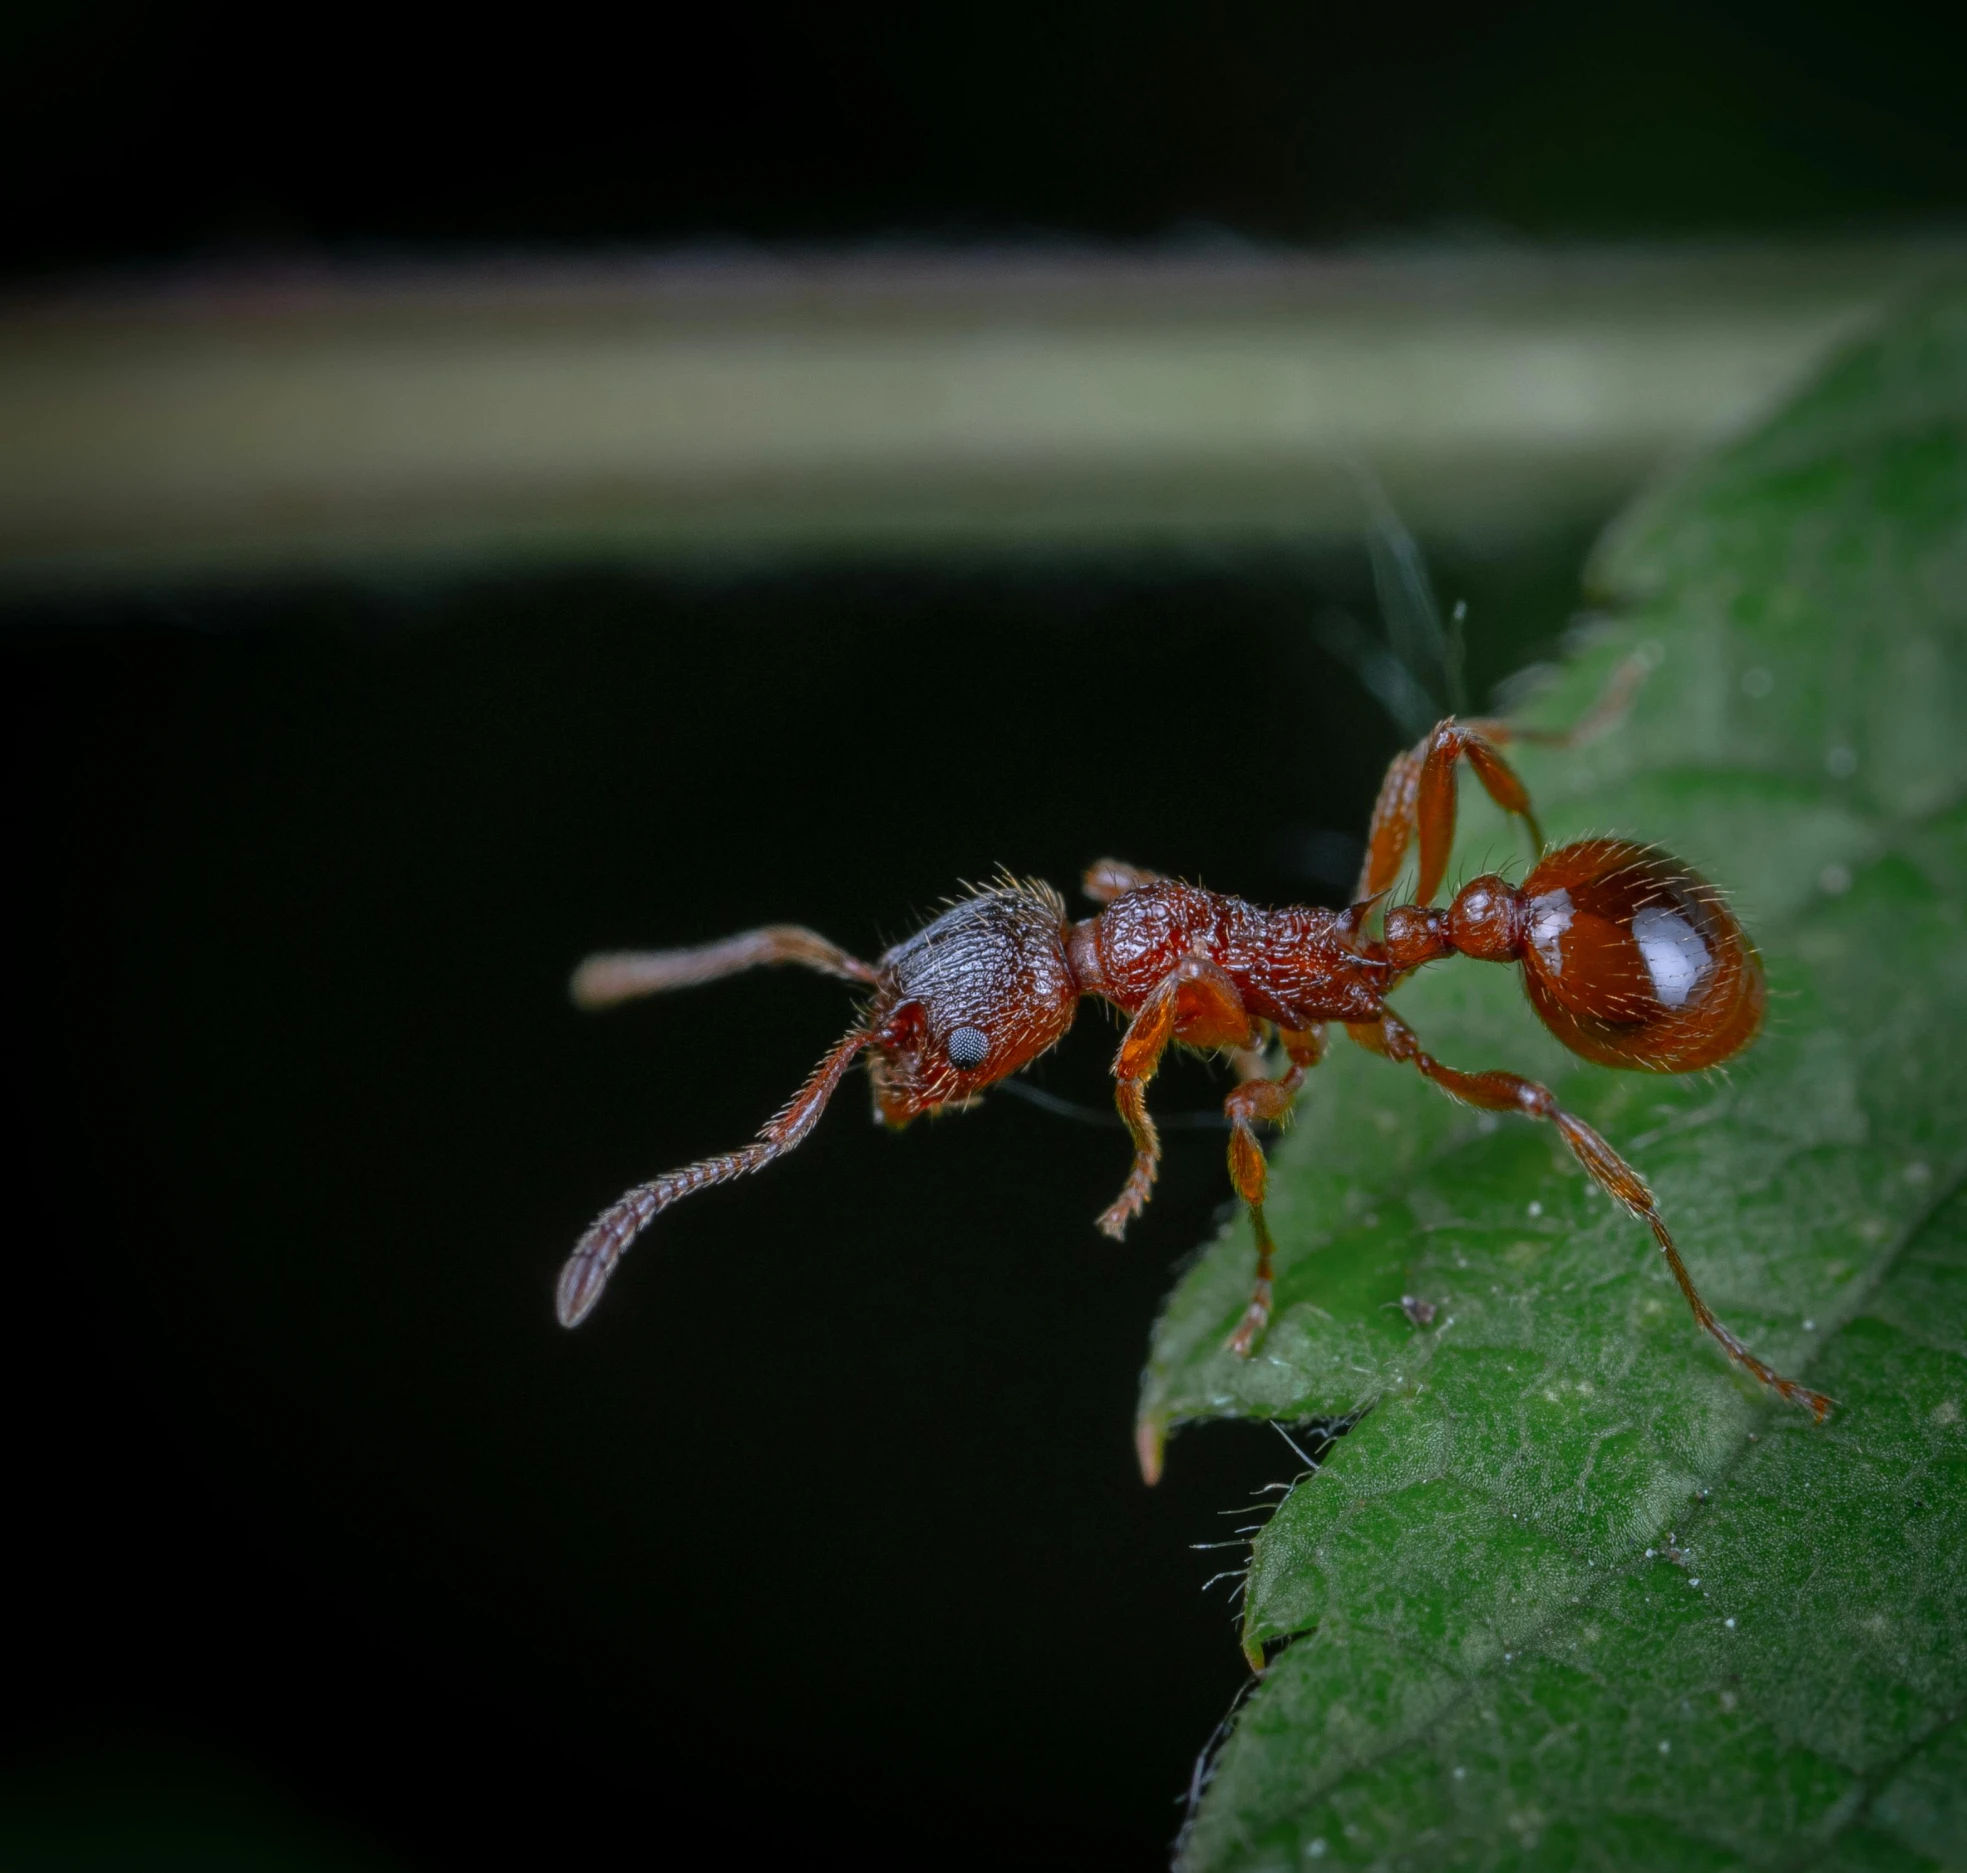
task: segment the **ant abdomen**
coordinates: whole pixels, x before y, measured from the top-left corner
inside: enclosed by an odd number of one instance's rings
[[[1659,849],[1609,838],[1572,843],[1546,856],[1512,897],[1514,932],[1527,995],[1546,1026],[1572,1051],[1601,1065],[1685,1073],[1719,1064],[1740,1050],[1758,1030],[1767,998],[1760,958],[1719,893],[1692,869]]]

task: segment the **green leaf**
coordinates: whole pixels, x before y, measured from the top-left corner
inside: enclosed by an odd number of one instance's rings
[[[1179,1284],[1157,1329],[1140,1407],[1146,1436],[1200,1417],[1364,1415],[1255,1539],[1245,1597],[1246,1649],[1273,1659],[1223,1752],[1184,1849],[1191,1870],[1332,1864],[1917,1866],[1967,1857],[1967,1201],[1967,671],[1967,293],[1934,299],[1845,356],[1762,430],[1707,461],[1616,528],[1593,573],[1616,618],[1538,700],[1538,720],[1573,720],[1635,647],[1655,666],[1625,723],[1586,749],[1520,762],[1554,839],[1612,830],[1660,841],[1730,889],[1767,962],[1773,998],[1765,1034],[1727,1073],[1677,1080],[1584,1066],[1543,1035],[1506,970],[1460,961],[1424,971],[1398,998],[1426,1045],[1450,1064],[1531,1072],[1632,1158],[1652,1183],[1707,1300],[1770,1363],[1840,1401],[1826,1427],[1771,1400],[1697,1329],[1642,1228],[1593,1192],[1548,1128],[1468,1114],[1401,1069],[1343,1045],[1313,1079],[1302,1120],[1275,1153],[1273,1225],[1281,1253],[1276,1324],[1247,1364],[1221,1352],[1252,1279],[1248,1230],[1229,1230]],[[1457,862],[1468,873],[1522,850],[1499,820],[1468,812]],[[1431,1328],[1409,1324],[1403,1294],[1435,1303]]]

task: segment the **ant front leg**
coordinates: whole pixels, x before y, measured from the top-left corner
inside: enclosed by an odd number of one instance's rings
[[[1146,1108],[1145,1090],[1170,1042],[1179,1039],[1203,1047],[1247,1047],[1257,1039],[1256,1027],[1228,974],[1205,957],[1185,957],[1149,993],[1134,1014],[1113,1061],[1116,1106],[1135,1144],[1135,1160],[1121,1193],[1097,1221],[1101,1231],[1117,1241],[1146,1204],[1158,1172],[1161,1150],[1158,1133]]]
[[[1410,1064],[1457,1101],[1486,1111],[1511,1111],[1553,1123],[1571,1151],[1596,1184],[1651,1231],[1699,1325],[1718,1341],[1730,1357],[1788,1402],[1807,1408],[1820,1423],[1831,1408],[1832,1400],[1776,1373],[1715,1316],[1697,1291],[1646,1181],[1594,1129],[1561,1109],[1549,1089],[1506,1070],[1468,1073],[1449,1068],[1427,1054],[1410,1028],[1389,1010],[1376,1023],[1351,1026],[1348,1031],[1362,1046],[1396,1061]]]
[[[1280,1036],[1292,1065],[1281,1079],[1248,1078],[1225,1098],[1224,1111],[1232,1126],[1228,1157],[1231,1178],[1250,1215],[1257,1251],[1257,1272],[1250,1302],[1225,1348],[1240,1357],[1248,1357],[1268,1323],[1271,1314],[1274,1251],[1263,1208],[1267,1187],[1267,1161],[1253,1123],[1283,1121],[1288,1115],[1307,1072],[1321,1059],[1325,1040],[1322,1027],[1299,1031],[1284,1030]]]

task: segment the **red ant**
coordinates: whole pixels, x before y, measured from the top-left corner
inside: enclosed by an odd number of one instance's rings
[[[768,964],[797,963],[872,990],[856,1022],[752,1145],[700,1161],[630,1190],[595,1220],[567,1260],[557,1288],[558,1318],[570,1328],[590,1311],[626,1248],[655,1217],[680,1198],[760,1169],[802,1143],[855,1059],[866,1052],[877,1119],[897,1129],[924,1114],[961,1107],[1059,1042],[1086,996],[1105,998],[1130,1019],[1113,1063],[1117,1107],[1135,1145],[1130,1176],[1097,1225],[1116,1240],[1149,1200],[1161,1152],[1145,1091],[1170,1043],[1232,1053],[1241,1081],[1225,1098],[1230,1178],[1249,1212],[1258,1249],[1255,1289],[1226,1349],[1249,1356],[1271,1315],[1273,1244],[1265,1219],[1266,1161],[1254,1123],[1283,1120],[1335,1021],[1361,1046],[1417,1071],[1463,1104],[1550,1121],[1593,1181],[1651,1230],[1699,1324],[1760,1381],[1822,1421],[1832,1401],[1776,1373],[1715,1317],[1697,1291],[1643,1177],[1544,1087],[1507,1071],[1464,1072],[1435,1060],[1386,999],[1414,969],[1452,955],[1521,966],[1526,997],[1547,1028],[1574,1053],[1598,1064],[1663,1072],[1692,1072],[1727,1061],[1757,1034],[1767,998],[1760,958],[1720,895],[1691,869],[1655,848],[1603,837],[1546,852],[1525,789],[1497,748],[1514,740],[1572,745],[1622,711],[1630,670],[1589,721],[1566,733],[1447,719],[1391,764],[1376,805],[1357,900],[1347,911],[1300,907],[1271,910],[1109,859],[1090,868],[1082,888],[1103,909],[1076,923],[1052,886],[1004,875],[869,964],[801,926],[770,926],[698,948],[591,956],[573,976],[574,1000],[591,1009]],[[1429,907],[1445,875],[1455,824],[1457,766],[1464,758],[1495,804],[1525,823],[1540,858],[1520,888],[1491,873],[1466,883],[1446,910]],[[1365,925],[1418,842],[1417,901],[1387,909],[1378,940]],[[1288,1070],[1267,1078],[1263,1050],[1281,1043]]]

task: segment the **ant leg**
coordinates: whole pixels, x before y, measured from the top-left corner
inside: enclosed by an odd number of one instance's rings
[[[1438,725],[1423,748],[1413,818],[1420,845],[1416,902],[1426,906],[1438,892],[1452,847],[1456,813],[1456,768],[1465,757],[1491,799],[1506,812],[1523,820],[1540,857],[1545,845],[1523,784],[1512,768],[1479,732],[1450,718]]]
[[[1248,1046],[1234,1049],[1230,1057],[1232,1068],[1239,1083],[1268,1077],[1269,1049],[1278,1032],[1272,1022],[1260,1019],[1253,1022],[1253,1038]]]
[[[1367,851],[1354,897],[1363,903],[1388,891],[1394,882],[1413,835],[1417,791],[1425,745],[1397,754],[1387,769],[1371,818]]]
[[[827,975],[871,985],[877,981],[877,971],[811,930],[797,926],[775,925],[749,931],[704,946],[648,952],[607,952],[589,956],[577,968],[570,982],[571,998],[583,1009],[600,1009],[644,995],[708,982],[752,967],[796,963]]]
[[[628,1191],[589,1225],[564,1265],[555,1291],[558,1317],[564,1327],[576,1326],[594,1306],[614,1268],[637,1236],[663,1211],[681,1198],[757,1171],[797,1147],[811,1131],[851,1064],[874,1037],[858,1028],[845,1036],[814,1070],[800,1090],[762,1130],[755,1142],[738,1150],[703,1159]]]
[[[1418,834],[1420,848],[1416,903],[1427,904],[1439,889],[1452,845],[1456,812],[1456,767],[1466,757],[1488,794],[1506,811],[1524,820],[1540,853],[1544,843],[1521,780],[1479,730],[1448,717],[1425,740],[1394,758],[1387,772],[1372,816],[1367,853],[1355,897],[1363,902],[1392,887],[1408,848]]]
[[[1511,743],[1566,749],[1581,747],[1603,735],[1622,720],[1651,667],[1643,654],[1628,655],[1615,669],[1600,697],[1582,718],[1564,730],[1528,727],[1493,718],[1474,721],[1468,725],[1494,744]]]
[[[1160,1136],[1145,1101],[1145,1082],[1123,1079],[1116,1084],[1116,1106],[1135,1146],[1134,1162],[1120,1194],[1096,1221],[1101,1232],[1116,1241],[1123,1239],[1128,1225],[1146,1205],[1158,1172],[1161,1150]]]
[[[1206,958],[1188,957],[1171,969],[1141,1003],[1121,1041],[1113,1063],[1116,1106],[1135,1143],[1135,1160],[1121,1193],[1098,1220],[1099,1230],[1118,1241],[1129,1223],[1144,1208],[1157,1175],[1161,1149],[1158,1133],[1146,1108],[1145,1090],[1170,1042],[1178,1038],[1203,1047],[1247,1047],[1255,1038],[1255,1027],[1228,975]]]
[[[1525,819],[1541,852],[1542,840],[1520,782],[1495,750],[1510,743],[1565,749],[1583,746],[1621,721],[1649,668],[1644,658],[1636,654],[1621,661],[1598,701],[1581,720],[1564,730],[1523,727],[1498,718],[1443,722],[1418,745],[1395,756],[1387,771],[1371,819],[1367,853],[1354,897],[1363,902],[1391,888],[1417,828],[1423,832],[1422,885],[1416,899],[1425,905],[1439,885],[1439,870],[1429,884],[1423,775],[1446,730],[1455,732],[1484,786],[1501,807]],[[1454,815],[1453,758],[1435,778],[1436,815],[1446,821],[1435,833],[1439,867],[1445,868]],[[1438,800],[1445,790],[1445,815]]]
[[[1292,1065],[1281,1079],[1248,1078],[1225,1098],[1224,1111],[1232,1126],[1228,1157],[1231,1179],[1250,1216],[1257,1249],[1257,1272],[1250,1302],[1224,1348],[1240,1357],[1248,1357],[1268,1323],[1271,1310],[1274,1247],[1263,1209],[1267,1185],[1267,1160],[1254,1129],[1254,1121],[1280,1122],[1287,1117],[1308,1070],[1320,1060],[1325,1042],[1322,1027],[1301,1031],[1285,1031],[1282,1036]]]
[[[1082,875],[1082,892],[1091,901],[1106,904],[1141,886],[1163,881],[1163,874],[1110,858],[1103,858],[1090,865]]]
[[[1789,1403],[1806,1407],[1820,1423],[1831,1409],[1832,1400],[1776,1373],[1714,1315],[1698,1292],[1644,1178],[1592,1128],[1561,1109],[1547,1088],[1505,1070],[1469,1074],[1445,1066],[1426,1053],[1411,1029],[1395,1014],[1387,1010],[1377,1024],[1350,1025],[1349,1032],[1362,1045],[1393,1060],[1410,1064],[1457,1101],[1485,1110],[1510,1111],[1551,1122],[1594,1182],[1651,1231],[1699,1325],[1718,1341],[1730,1357]]]
[[[1145,1089],[1175,1031],[1179,983],[1172,972],[1151,992],[1131,1020],[1114,1061],[1116,1106],[1135,1147],[1134,1161],[1121,1193],[1097,1220],[1097,1228],[1116,1241],[1123,1238],[1128,1224],[1146,1204],[1158,1171],[1161,1150],[1160,1138],[1146,1106]]]

